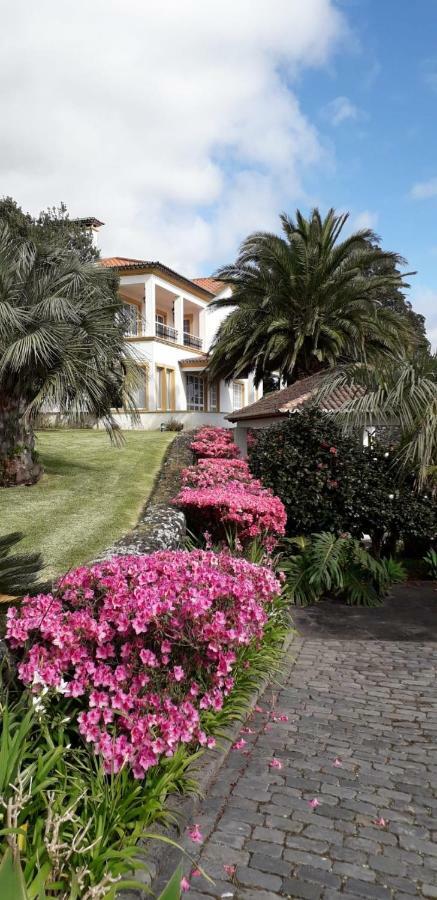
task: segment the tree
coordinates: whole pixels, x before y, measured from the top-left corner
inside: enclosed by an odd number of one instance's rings
[[[88,415],[101,419],[112,434],[116,434],[116,424],[111,414],[112,399],[121,389],[127,406],[131,406],[129,382],[121,388],[125,373],[129,368],[120,316],[121,302],[114,293],[112,283],[104,269],[83,261],[72,250],[13,237],[7,223],[0,221],[0,485],[31,484],[39,478],[42,468],[35,453],[33,427],[37,414],[42,410],[56,409],[75,422]]]
[[[216,307],[236,307],[221,325],[212,348],[209,370],[210,378],[231,378],[253,372],[257,383],[269,372],[278,371],[282,379],[289,383],[299,377],[335,365],[338,361],[372,359],[397,352],[399,346],[412,347],[416,340],[407,316],[381,303],[379,298],[403,286],[403,280],[398,267],[403,261],[397,254],[384,251],[377,245],[375,235],[368,229],[357,232],[341,241],[340,236],[348,218],[347,214],[337,216],[332,208],[325,218],[315,209],[308,220],[297,210],[295,222],[285,214],[280,216],[284,237],[260,231],[251,235],[243,242],[236,263],[221,268],[214,277],[232,287],[232,297],[215,300]]]
[[[84,263],[99,259],[100,253],[94,242],[91,230],[84,225],[84,221],[70,218],[65,204],[61,203],[59,207],[52,207],[40,212],[37,217],[33,217],[28,213],[24,213],[13,198],[7,197],[0,200],[0,221],[4,221],[8,224],[12,236],[18,239],[31,240],[39,244],[51,245],[59,249],[63,248],[75,253]]]
[[[423,490],[428,485],[432,490],[436,482],[437,460],[437,354],[431,355],[424,349],[413,358],[387,359],[384,364],[374,365],[352,364],[339,367],[335,372],[327,374],[316,401],[320,402],[325,394],[346,384],[363,386],[364,390],[359,392],[355,398],[346,402],[334,416],[347,427],[351,425],[384,425],[390,427],[395,425],[399,433],[396,451],[396,470],[399,481],[409,476],[413,471],[418,491]]]
[[[426,335],[425,317],[413,310],[411,302],[406,297],[402,289],[402,281],[408,276],[416,273],[412,272],[401,275],[399,265],[406,265],[406,261],[399,256],[398,261],[392,258],[378,260],[371,265],[368,274],[380,276],[388,275],[393,277],[393,285],[375,289],[375,299],[384,306],[406,317],[417,339],[419,351],[429,350],[429,344]],[[379,248],[379,239],[375,237],[373,241],[369,242],[371,249]]]

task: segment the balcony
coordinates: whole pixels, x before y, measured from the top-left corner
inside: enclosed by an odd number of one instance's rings
[[[181,335],[175,327],[166,324],[157,320],[155,322],[155,337],[178,344],[182,344],[187,347],[198,350],[202,350],[203,344],[202,338],[189,332],[185,332]],[[150,337],[150,330],[147,329],[146,320],[134,306],[126,305],[121,318],[125,337],[132,338]]]
[[[202,349],[202,339],[199,337],[188,332],[184,332],[183,337],[183,345],[200,350]]]
[[[166,325],[159,321],[155,321],[155,332],[157,337],[160,337],[166,340],[172,341],[178,343],[178,332],[174,327]]]

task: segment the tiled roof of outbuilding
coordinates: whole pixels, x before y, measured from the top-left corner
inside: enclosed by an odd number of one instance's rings
[[[300,379],[284,389],[266,394],[261,399],[230,414],[226,418],[234,422],[251,419],[279,417],[297,409],[305,407],[319,388],[326,373],[319,373]],[[340,409],[346,401],[351,399],[363,390],[357,386],[353,388],[348,386],[344,386],[335,389],[324,398],[322,406],[325,411],[332,411]]]

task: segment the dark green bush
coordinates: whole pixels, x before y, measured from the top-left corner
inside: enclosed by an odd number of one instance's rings
[[[328,417],[313,409],[294,414],[276,426],[258,430],[256,442],[250,453],[250,467],[254,475],[259,478],[279,496],[287,510],[289,534],[309,534],[322,531],[347,532],[359,538],[366,534],[371,536],[374,554],[392,554],[400,537],[410,544],[416,542],[419,555],[423,555],[423,542],[429,546],[436,530],[436,504],[429,498],[417,495],[408,481],[399,484],[390,446],[375,445],[362,447],[361,434],[347,435]]]

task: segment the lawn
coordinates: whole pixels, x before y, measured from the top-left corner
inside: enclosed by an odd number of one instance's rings
[[[43,575],[50,577],[60,574],[73,566],[90,561],[102,550],[134,525],[152,487],[166,449],[174,436],[170,433],[130,431],[124,433],[125,444],[120,448],[113,446],[105,432],[81,430],[55,430],[39,432],[37,436],[37,449],[43,460],[45,473],[39,483],[31,487],[24,487],[0,489],[0,530],[2,534],[15,530],[23,531],[26,536],[19,548],[41,551],[47,567]]]

